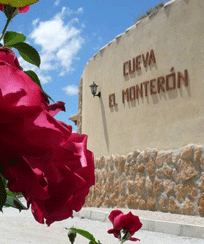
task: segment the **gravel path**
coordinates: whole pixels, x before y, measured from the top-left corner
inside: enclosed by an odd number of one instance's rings
[[[67,235],[67,231],[64,227],[73,227],[84,229],[91,232],[95,236],[96,240],[100,240],[104,244],[119,244],[117,239],[113,237],[113,235],[108,234],[107,230],[111,228],[112,224],[108,222],[103,222],[85,219],[81,219],[77,217],[70,219],[54,223],[49,227],[42,225],[35,221],[32,215],[30,210],[24,211],[20,213],[16,209],[10,208],[4,208],[4,213],[0,213],[0,244],[29,244],[27,243],[35,244],[62,244],[69,243]],[[188,238],[178,236],[160,233],[139,230],[134,236],[142,240],[137,244],[204,244],[204,239]],[[76,239],[75,244],[88,244],[89,242],[83,236],[78,235]],[[129,241],[125,243],[134,243]]]
[[[114,236],[107,233],[108,229],[112,228],[112,224],[109,222],[102,222],[95,220],[85,219],[81,219],[77,217],[71,218],[66,220],[53,223],[50,228],[35,221],[30,209],[19,213],[19,211],[13,208],[4,208],[2,214],[0,211],[0,244],[29,244],[27,243],[36,244],[62,244],[69,243],[67,235],[68,231],[64,227],[68,228],[74,226],[74,227],[86,230],[92,233],[96,239],[101,241],[104,244],[119,244],[118,240]],[[140,239],[140,244],[204,244],[204,239],[191,238],[161,233],[142,230],[139,230],[134,236]],[[154,220],[158,220],[204,226],[204,218],[197,216],[188,216],[157,212],[136,210],[131,210],[132,213],[140,217]],[[75,244],[85,244],[90,242],[87,239],[77,234]],[[83,208],[87,210],[98,211],[109,213],[114,209],[94,208]],[[125,213],[129,213],[130,209],[119,209]],[[22,203],[26,205],[25,199],[21,198]],[[128,241],[125,243],[134,243],[129,241]]]

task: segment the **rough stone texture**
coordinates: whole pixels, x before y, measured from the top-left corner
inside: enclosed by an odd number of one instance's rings
[[[151,152],[151,157],[155,162],[157,155],[158,151],[155,147]]]
[[[136,149],[137,150],[133,151],[133,158],[136,158],[140,152],[140,150]]]
[[[203,171],[204,169],[204,157],[203,155],[200,159],[200,166]]]
[[[105,198],[104,199],[104,205],[103,203],[104,207],[108,207],[106,208],[111,207],[111,203],[109,198],[107,197]]]
[[[163,212],[167,212],[168,209],[167,204],[167,199],[163,198],[160,198],[160,200],[158,202],[161,207],[161,209]]]
[[[130,191],[132,191],[132,193],[135,189],[135,185],[133,180],[130,180],[132,179],[128,176],[126,179],[126,183],[129,190]]]
[[[153,192],[155,196],[156,194],[156,196],[160,195],[162,187],[161,181],[159,180],[155,180],[154,184],[153,185]]]
[[[115,178],[113,182],[113,185],[115,193],[119,193],[120,183],[120,182],[119,178]]]
[[[181,163],[180,172],[180,177],[183,182],[187,181],[187,180],[191,179],[196,176],[197,176],[198,172],[196,170],[193,162],[191,161],[184,161]]]
[[[113,171],[109,171],[107,175],[107,176],[110,182],[111,181],[112,181],[114,177],[114,172]]]
[[[103,155],[98,162],[98,168],[100,168],[100,169],[104,167],[105,165],[105,158]]]
[[[106,179],[107,177],[108,172],[107,174],[107,172],[109,171],[104,169],[106,168],[102,169],[102,173],[103,179]]]
[[[117,204],[117,195],[118,194],[115,193],[111,194],[109,198],[110,200],[110,202],[112,206],[116,206]]]
[[[187,215],[193,215],[195,209],[194,202],[188,199],[187,199],[183,202],[182,207],[183,213]]]
[[[194,198],[197,194],[197,189],[196,185],[192,182],[189,182],[185,188],[185,192],[186,191],[188,197],[190,198]]]
[[[176,169],[173,169],[172,175],[175,182],[176,183],[178,183],[180,179],[179,174]]]
[[[204,216],[204,154],[203,156],[204,148],[200,145],[189,145],[184,148],[167,151],[147,148],[143,151],[136,150],[130,153],[126,156],[120,155],[113,155],[106,157],[105,156],[95,159],[95,186],[91,187],[84,206],[97,207],[110,207],[144,209],[160,211],[190,215],[197,215]]]
[[[124,208],[125,207],[125,203],[126,199],[125,196],[120,196],[117,200],[117,207],[120,208]]]
[[[112,191],[112,187],[109,182],[106,182],[103,187],[103,189],[106,193],[110,193]]]
[[[106,158],[105,163],[105,169],[107,173],[109,171],[110,159],[108,158]]]
[[[153,177],[155,174],[155,165],[154,161],[150,159],[150,160],[147,161],[146,165],[146,169],[149,175]]]
[[[168,152],[167,154],[166,152],[166,156],[165,154],[167,164],[170,164],[172,160],[172,152]]]
[[[179,207],[176,202],[174,198],[171,196],[170,195],[169,202],[169,206],[170,212],[175,213],[179,213],[180,211],[179,212]]]
[[[98,195],[102,194],[101,193],[101,187],[99,183],[98,182],[95,186],[95,193]]]
[[[157,169],[156,172],[156,176],[157,174],[158,178],[163,179],[164,177],[164,175],[162,169]]]
[[[155,211],[156,209],[156,198],[152,197],[153,196],[148,196],[147,203],[147,208],[150,210]]]
[[[143,173],[145,169],[144,165],[142,164],[138,166],[137,170],[139,173]]]
[[[138,165],[134,159],[132,163],[132,168],[131,173],[132,177],[136,177],[135,176],[137,172]]]
[[[146,150],[145,148],[144,155],[144,159],[147,160],[149,159],[150,155],[150,149],[148,147]]]
[[[164,183],[164,187],[166,194],[170,194],[168,193],[172,192],[174,186],[172,181],[171,183],[171,181],[167,179],[168,180],[164,180],[163,185]]]
[[[125,174],[128,175],[130,174],[130,170],[131,168],[130,164],[126,164],[125,167]]]
[[[176,186],[175,185],[174,190],[175,194],[178,201],[181,202],[183,201],[185,193],[185,189],[183,185],[181,184],[180,184]]]
[[[121,181],[120,179],[119,188],[119,193],[121,194],[125,194],[125,182],[123,178]]]
[[[99,159],[94,159],[95,170],[96,169],[100,167],[98,167],[99,161]]]
[[[195,147],[194,154],[194,161],[197,162],[199,161],[202,153],[202,148],[200,147]]]
[[[139,195],[142,190],[144,186],[144,178],[141,176],[137,175],[135,180],[136,190]]]
[[[203,189],[204,191],[204,174],[203,172],[200,178],[200,182],[199,180],[200,184],[199,182],[199,188]]]
[[[158,166],[162,166],[163,164],[163,154],[158,154],[156,158],[156,163]]]
[[[138,200],[139,209],[146,210],[147,208],[147,204],[145,200],[140,196],[139,195]]]
[[[138,163],[141,163],[144,159],[142,152],[138,155],[137,159],[138,161]]]
[[[148,177],[147,176],[145,186],[147,191],[152,191],[153,187],[153,185],[151,179]]]
[[[115,155],[111,155],[110,158],[110,168],[113,168],[113,166],[115,163],[116,159]]]
[[[102,204],[103,200],[103,198],[102,197],[96,197],[95,204],[97,205],[95,206],[99,208]]]
[[[133,153],[132,152],[128,154],[127,157],[127,162],[129,163],[133,158]]]
[[[198,206],[198,210],[201,216],[204,216],[204,194],[202,194],[198,196],[197,204]]]
[[[174,163],[177,167],[178,162],[181,157],[180,154],[175,154],[173,156],[172,154],[172,159],[173,165]]]
[[[116,159],[118,162],[118,170],[120,176],[123,172],[124,170],[124,167],[126,159],[124,156],[120,156]]]
[[[181,154],[181,158],[184,159],[192,158],[193,154],[193,146],[192,145],[188,145],[182,152]]]
[[[127,196],[127,206],[131,209],[137,209],[138,207],[137,197],[133,194],[131,194]]]
[[[173,169],[168,166],[166,164],[163,168],[163,172],[166,176],[170,178],[171,176],[172,170]]]

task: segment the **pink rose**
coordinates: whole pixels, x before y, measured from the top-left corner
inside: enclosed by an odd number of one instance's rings
[[[135,232],[139,230],[142,226],[142,224],[137,216],[133,215],[130,211],[129,213],[125,215],[119,210],[114,210],[110,213],[109,218],[110,222],[111,221],[113,225],[113,229],[108,230],[109,235],[110,234],[115,234],[113,235],[117,238],[121,238],[120,233],[123,230],[125,230],[129,232],[130,236],[134,235]],[[133,241],[137,241],[140,239],[130,237],[128,240]]]
[[[0,107],[1,114],[0,127],[0,154],[1,158],[0,171],[8,180],[8,187],[11,191],[23,193],[28,203],[28,207],[31,205],[32,212],[36,220],[43,224],[45,219],[48,226],[55,221],[62,220],[72,216],[73,210],[79,211],[85,202],[85,198],[89,191],[90,186],[95,185],[93,153],[87,150],[87,136],[82,134],[72,133],[72,127],[54,118],[55,114],[64,109],[64,102],[58,102],[51,105],[42,93],[40,87],[34,83],[30,77],[20,69],[20,65],[14,52],[8,48],[2,47],[0,50]]]

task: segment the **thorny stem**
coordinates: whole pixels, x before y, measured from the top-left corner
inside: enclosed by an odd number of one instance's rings
[[[1,35],[0,36],[0,42],[1,40],[2,39],[4,35],[11,20],[14,16],[13,15],[17,8],[13,8],[13,11],[7,19],[6,25],[5,26],[3,30]]]

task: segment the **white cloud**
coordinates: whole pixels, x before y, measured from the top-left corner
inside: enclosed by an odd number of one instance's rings
[[[76,14],[79,14],[84,12],[83,9],[83,7],[81,7],[77,9]]]
[[[44,21],[40,21],[39,18],[32,22],[34,28],[29,36],[35,43],[41,47],[41,51],[39,52],[41,57],[40,76],[43,77],[46,75],[42,72],[47,72],[51,70],[58,70],[59,74],[57,75],[62,76],[70,72],[74,71],[73,62],[78,59],[77,54],[82,47],[84,40],[81,34],[81,27],[83,24],[79,22],[79,18],[73,18],[66,22],[65,19],[66,16],[70,16],[72,14],[76,14],[83,13],[83,8],[80,8],[75,11],[67,7],[63,7],[61,11],[54,16],[51,20]],[[50,78],[43,79],[46,84],[51,80]]]
[[[81,28],[85,28],[86,26],[83,22],[81,25]]]
[[[61,89],[64,91],[65,91],[66,94],[72,96],[79,94],[78,93],[78,87],[74,85],[69,85]]]
[[[60,0],[56,0],[54,3],[55,6],[58,6],[60,2]]]
[[[39,18],[38,18],[34,20],[33,19],[32,24],[34,26],[36,26],[39,21]]]

